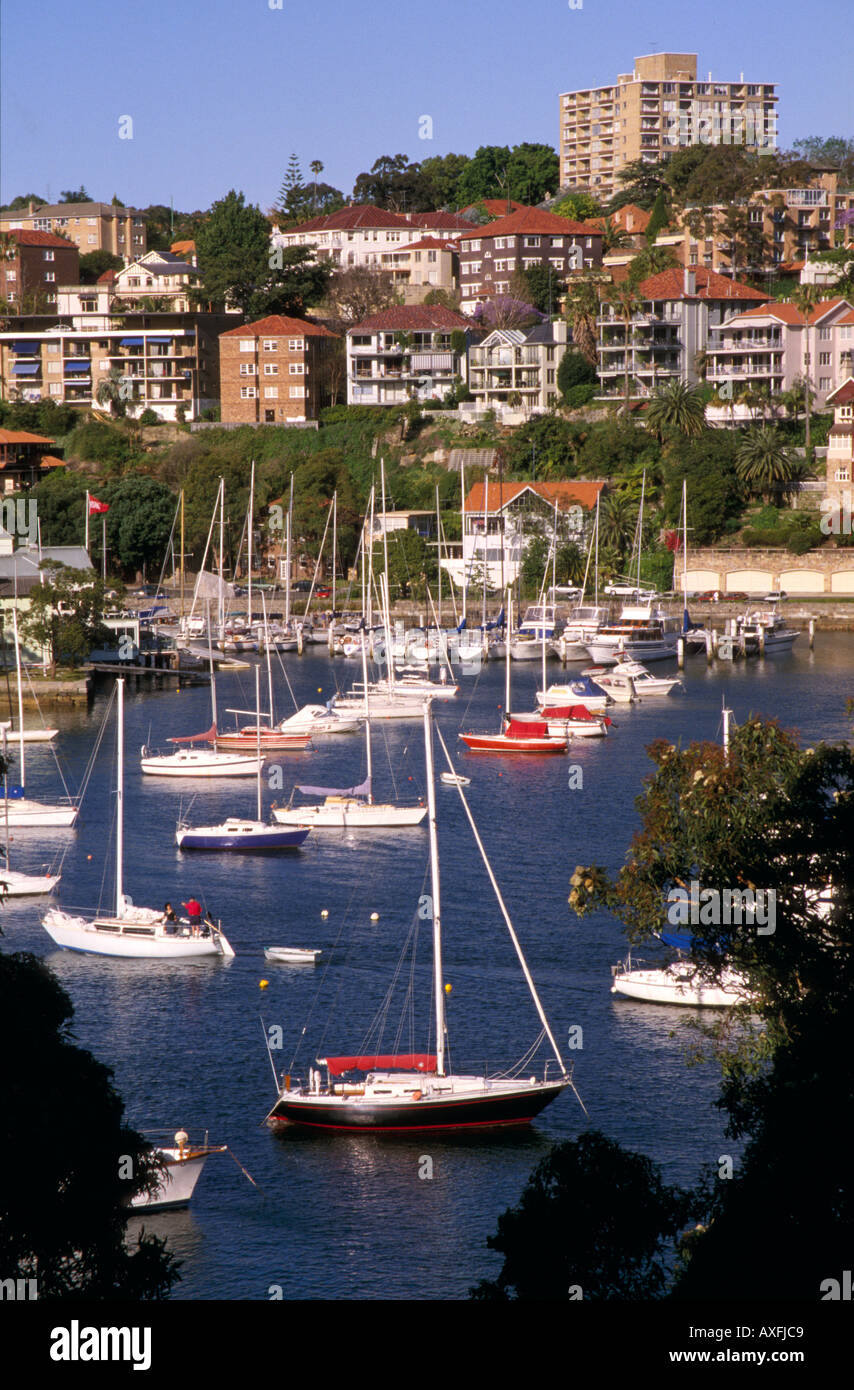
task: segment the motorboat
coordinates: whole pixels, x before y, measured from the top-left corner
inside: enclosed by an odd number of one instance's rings
[[[583,674],[606,692],[610,700],[620,703],[633,703],[638,696],[631,678],[619,665],[614,667],[588,667]]]
[[[777,610],[764,610],[751,613],[741,618],[736,618],[736,635],[744,641],[745,650],[751,654],[762,650],[766,653],[790,650],[800,634],[799,630],[787,627],[785,620]]]
[[[467,786],[471,784],[471,779],[459,773],[447,771],[443,771],[439,776],[439,780],[443,785],[452,786]]]
[[[620,617],[616,622],[602,627],[594,638],[585,643],[586,649],[593,662],[600,665],[614,665],[619,654],[623,653],[640,662],[667,659],[675,656],[682,631],[682,621],[678,616],[666,614],[659,606],[649,602],[642,604],[630,604],[623,607]]]
[[[551,707],[583,703],[590,712],[603,712],[615,698],[606,686],[601,686],[592,671],[564,682],[552,683],[544,690],[538,690],[536,694],[536,703],[541,712],[547,713]]]
[[[152,1193],[139,1193],[126,1204],[133,1211],[143,1210],[147,1212],[178,1209],[188,1206],[208,1157],[214,1154],[227,1152],[227,1145],[193,1144],[185,1131],[179,1130],[174,1137],[174,1144],[154,1147],[154,1151],[165,1166]]]
[[[284,719],[276,726],[281,733],[305,734],[313,738],[320,736],[355,733],[360,729],[361,720],[357,717],[349,717],[337,711],[331,703],[325,706],[310,704],[302,707],[294,714]]]
[[[654,675],[640,663],[618,655],[617,663],[611,670],[611,679],[616,679],[622,676],[630,681],[638,697],[643,698],[649,696],[668,695],[677,687],[684,689],[683,682],[677,677],[659,677]],[[603,677],[603,683],[607,687],[607,681]]]

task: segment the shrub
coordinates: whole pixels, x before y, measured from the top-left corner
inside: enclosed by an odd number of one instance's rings
[[[578,409],[592,402],[596,394],[596,386],[590,383],[582,383],[570,387],[564,394],[564,402],[568,409]]]
[[[146,408],[139,417],[139,424],[142,426],[151,426],[161,424],[161,419],[154,410],[150,408]]]

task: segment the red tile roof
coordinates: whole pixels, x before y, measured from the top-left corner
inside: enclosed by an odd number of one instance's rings
[[[369,229],[380,228],[404,229],[413,225],[404,216],[369,205],[352,205],[331,214],[324,214],[308,220],[296,226],[283,229],[283,236],[312,231]]]
[[[702,267],[689,267],[688,271],[694,275],[696,289],[694,294],[686,294],[684,287],[686,272],[682,267],[666,269],[640,282],[637,292],[640,298],[647,300],[681,300],[687,298],[719,300],[737,300],[767,302],[767,295],[739,282]]]
[[[440,239],[433,237],[425,237],[411,244],[397,248],[401,251],[405,252],[416,249],[439,249],[447,251],[459,251],[459,247],[457,241],[452,239]]]
[[[411,226],[442,231],[463,231],[471,228],[471,222],[459,214],[442,211],[406,214],[407,220]]]
[[[294,336],[322,336],[335,337],[339,336],[322,326],[305,320],[279,315],[271,315],[256,321],[224,332],[218,337],[269,337],[289,335]]]
[[[557,501],[560,508],[566,509],[575,503],[589,510],[595,507],[597,498],[606,486],[606,481],[576,480],[564,480],[552,482],[505,482],[500,484],[489,479],[488,490],[482,482],[475,483],[466,498],[465,509],[467,513],[483,512],[486,502],[491,513],[501,510],[518,497],[528,488],[551,506]]]
[[[568,234],[602,236],[602,232],[591,225],[575,221],[535,208],[522,208],[485,226],[475,227],[461,234],[461,240],[480,237],[486,239],[507,235],[522,234],[543,234],[547,235]]]
[[[508,199],[502,198],[500,199],[484,199],[469,205],[461,210],[462,213],[469,212],[483,207],[492,217],[499,217],[507,215]],[[514,200],[510,200],[510,211],[518,211],[523,209],[527,206]]]
[[[15,238],[20,245],[45,247],[78,251],[78,247],[70,240],[48,232],[22,229],[17,229],[7,233]]]
[[[96,283],[101,284],[110,284],[116,279],[116,271],[112,269],[108,269],[98,276]]]
[[[181,240],[177,241],[171,245],[170,250],[173,253],[179,254],[187,252],[193,252],[196,248],[195,241],[191,239],[186,240]]]
[[[826,403],[835,406],[839,406],[854,403],[854,377],[850,377],[826,397]]]
[[[424,331],[444,329],[471,328],[472,320],[441,305],[412,305],[410,306],[398,306],[377,312],[350,328],[348,332],[385,330],[390,331]]]
[[[0,444],[32,444],[51,445],[55,443],[54,439],[23,431],[16,431],[0,428]]]
[[[634,204],[625,204],[606,219],[619,229],[632,235],[644,233],[651,218],[651,213]],[[590,225],[603,230],[605,218],[596,217],[588,219]]]
[[[803,316],[795,303],[787,301],[771,301],[743,312],[738,318],[750,318],[770,316],[785,324],[799,327],[803,327]],[[835,309],[849,302],[837,296],[830,299],[820,301],[814,308],[809,316],[809,322],[814,325],[824,318]],[[851,316],[845,315],[837,322],[854,322],[854,311],[851,311]]]
[[[43,467],[53,467],[66,466],[66,461],[55,456],[44,454],[40,460],[40,465]]]

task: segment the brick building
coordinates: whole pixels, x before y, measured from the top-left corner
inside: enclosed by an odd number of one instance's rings
[[[332,387],[336,358],[340,359],[342,343],[338,336],[319,324],[279,315],[272,315],[220,334],[220,384],[221,418],[224,423],[271,424],[299,423],[317,419],[321,409],[331,403]]]
[[[31,201],[27,208],[0,214],[0,232],[22,230],[59,233],[69,238],[83,255],[101,249],[122,257],[126,262],[142,255],[147,250],[146,215],[135,209],[97,202],[48,204],[37,205]]]
[[[76,246],[60,236],[40,231],[16,230],[0,233],[0,300],[5,300],[12,312],[28,312],[55,307],[57,285],[77,281],[79,272],[79,252]]]
[[[472,313],[481,304],[492,298],[509,295],[513,274],[537,266],[553,269],[557,279],[566,280],[572,273],[601,266],[603,234],[600,228],[571,220],[534,208],[524,208],[486,225],[470,229],[460,235],[460,271],[461,307],[464,313]]]

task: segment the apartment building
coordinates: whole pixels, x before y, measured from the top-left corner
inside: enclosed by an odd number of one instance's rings
[[[402,294],[405,305],[422,303],[431,290],[440,289],[453,293],[459,285],[459,247],[456,241],[430,237],[424,237],[407,245],[381,254],[379,267],[391,274],[395,290]]]
[[[844,513],[837,524],[844,535],[844,527],[838,523],[846,520],[850,532],[854,510],[854,423],[854,376],[849,375],[826,399],[826,404],[834,407],[834,421],[828,436],[828,449],[826,461],[827,505],[834,508],[842,508]]]
[[[146,308],[146,301],[159,300],[165,302],[171,312],[189,312],[191,305],[190,291],[200,280],[199,272],[193,265],[171,252],[149,251],[116,272],[106,271],[103,280],[110,284],[114,297],[124,306]]]
[[[473,485],[465,499],[461,553],[442,560],[442,565],[459,589],[465,583],[479,583],[484,576],[489,587],[497,590],[516,582],[530,541],[537,535],[551,536],[556,524],[560,539],[583,545],[588,535],[597,500],[607,488],[607,481],[582,479],[545,482],[499,482],[488,478]]]
[[[22,316],[6,321],[7,326],[0,334],[0,393],[5,399],[35,402],[44,399],[85,408],[99,407],[98,390],[102,382],[115,381],[128,415],[134,418],[151,408],[162,420],[196,419],[203,410],[219,403],[218,335],[233,318],[223,314],[139,313],[124,311],[117,317],[111,310],[111,293],[106,286],[62,287],[58,292],[59,314]]]
[[[797,306],[787,302],[772,302],[751,308],[709,328],[707,379],[718,388],[730,382],[735,394],[745,386],[764,388],[773,395],[791,389],[806,376],[808,351],[810,383],[816,394],[816,406],[821,407],[840,384],[851,374],[854,345],[854,304],[835,296],[815,306],[806,325]]]
[[[57,296],[57,286],[78,277],[79,250],[67,240],[52,233],[39,231],[16,230],[0,233],[0,297],[13,313],[43,311],[55,307]]]
[[[617,398],[624,394],[627,372],[630,399],[645,399],[668,379],[679,379],[694,385],[698,381],[697,354],[708,347],[711,329],[733,317],[739,310],[765,301],[766,296],[748,286],[704,269],[668,269],[641,282],[636,291],[638,304],[627,323],[615,303],[603,300],[598,325],[600,398]]]
[[[537,266],[553,270],[557,279],[566,281],[572,274],[602,265],[602,229],[534,208],[524,208],[484,226],[469,229],[460,235],[460,283],[462,312],[470,314],[480,305],[496,297],[509,295],[514,274]]]
[[[497,329],[469,350],[469,387],[480,409],[522,409],[528,414],[541,413],[555,407],[558,397],[557,370],[567,349],[567,322],[559,321],[540,324],[526,330]]]
[[[587,190],[604,202],[620,189],[616,174],[627,164],[639,160],[653,163],[669,156],[679,145],[732,143],[759,150],[776,145],[776,84],[739,81],[713,81],[711,72],[705,81],[697,81],[697,54],[658,53],[635,58],[633,72],[619,75],[613,83],[560,94],[559,101],[560,184]]]
[[[82,254],[104,249],[128,262],[144,254],[147,248],[146,233],[147,215],[135,209],[97,202],[48,204],[37,205],[31,201],[26,209],[0,214],[0,232],[21,230],[50,232],[68,237]]]
[[[397,405],[412,400],[442,399],[458,376],[465,381],[467,374],[467,356],[471,325],[465,317],[442,306],[411,305],[391,308],[372,315],[347,331],[347,404]]]
[[[471,222],[457,214],[438,212],[399,214],[369,205],[354,205],[331,214],[316,217],[296,227],[272,232],[271,243],[272,247],[313,246],[316,250],[316,257],[342,269],[354,266],[382,267],[382,257],[422,239],[427,232],[448,239],[471,227]]]
[[[226,423],[265,424],[303,423],[317,419],[321,409],[330,404],[334,356],[340,348],[340,338],[319,324],[280,315],[270,315],[260,320],[223,332],[220,336],[220,378],[221,420]]]

